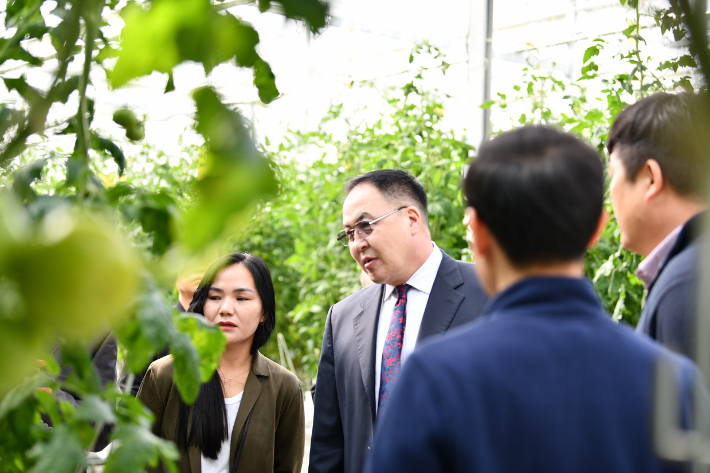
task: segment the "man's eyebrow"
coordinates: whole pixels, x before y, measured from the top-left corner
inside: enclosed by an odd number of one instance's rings
[[[365,219],[371,220],[374,217],[368,212],[363,212],[355,219],[355,223],[357,223],[362,221]],[[343,226],[346,227],[350,227],[347,224]]]

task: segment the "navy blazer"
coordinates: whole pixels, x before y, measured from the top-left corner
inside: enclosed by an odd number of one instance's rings
[[[493,299],[480,319],[437,342],[425,344],[409,358],[376,427],[371,458],[371,473],[409,472],[564,473],[646,473],[679,471],[664,463],[654,454],[651,440],[655,362],[666,356],[685,380],[682,398],[687,402],[695,370],[691,362],[615,323],[605,314],[591,283],[585,279],[531,277],[510,287]]]
[[[636,330],[650,337],[668,348],[689,357],[693,356],[693,342],[692,338],[698,275],[697,271],[702,241],[699,237],[701,213],[690,219],[682,228],[673,247],[662,264],[657,275],[649,285],[647,297]]]
[[[327,317],[316,383],[312,437],[310,449],[309,473],[337,472],[361,473],[364,469],[375,419],[375,351],[378,316],[383,296],[384,285],[375,284],[361,290],[331,307]],[[417,340],[417,347],[423,339],[437,338],[448,330],[470,321],[480,314],[487,298],[480,286],[472,264],[456,261],[442,251],[443,257],[425,309]]]

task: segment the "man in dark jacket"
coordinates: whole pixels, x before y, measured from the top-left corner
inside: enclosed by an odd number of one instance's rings
[[[597,152],[573,136],[547,127],[524,127],[483,144],[466,177],[465,187],[477,274],[486,292],[493,296],[479,320],[421,348],[411,356],[376,427],[370,469],[375,473],[398,471],[413,473],[473,472],[560,473],[635,472],[642,473],[679,471],[655,455],[652,439],[654,368],[659,360],[666,359],[683,381],[679,394],[685,408],[690,398],[689,382],[696,377],[693,364],[610,319],[602,307],[592,283],[583,277],[583,255],[603,228],[604,170]]]
[[[699,179],[704,177],[702,164],[708,151],[699,141],[707,134],[710,124],[701,118],[696,96],[689,94],[676,95],[661,93],[647,97],[628,107],[619,114],[612,126],[607,144],[609,154],[610,194],[621,233],[621,242],[624,247],[645,257],[636,272],[649,292],[636,330],[687,356],[692,356],[692,331],[696,282],[696,264],[699,259],[698,221],[700,213],[705,209]]]

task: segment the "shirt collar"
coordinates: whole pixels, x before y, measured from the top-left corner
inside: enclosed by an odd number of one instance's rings
[[[645,287],[648,287],[658,274],[660,268],[664,260],[675,244],[683,225],[679,225],[665,237],[639,265],[635,273],[638,278],[643,282]]]
[[[437,273],[443,257],[441,252],[436,244],[432,241],[433,250],[425,262],[420,267],[405,283],[422,292],[428,294],[431,292]],[[385,286],[384,299],[387,300],[392,293],[395,287],[389,284]]]
[[[531,276],[516,283],[493,296],[484,307],[483,314],[492,315],[498,312],[513,312],[522,308],[527,312],[542,315],[598,314],[604,312],[593,284],[586,278]]]

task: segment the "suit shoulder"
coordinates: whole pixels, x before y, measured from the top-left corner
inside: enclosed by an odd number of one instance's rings
[[[686,248],[670,260],[662,270],[657,279],[649,291],[646,310],[653,307],[661,301],[667,301],[669,298],[678,299],[678,304],[683,305],[689,302],[690,295],[694,292],[695,283],[697,282],[697,263],[699,256],[699,246],[693,244]]]
[[[689,275],[694,275],[697,265],[700,249],[699,244],[695,242],[684,249],[670,260],[660,274],[658,282],[662,282],[662,280],[672,280],[680,276]]]
[[[152,373],[152,374],[156,379],[161,380],[167,378],[171,380],[173,376],[174,370],[174,363],[172,355],[167,355],[152,362],[148,369],[148,373]]]
[[[284,367],[270,359],[262,355],[261,356],[264,362],[268,368],[269,374],[272,377],[274,382],[283,386],[289,390],[296,390],[301,391],[301,385],[300,381],[296,375]]]

